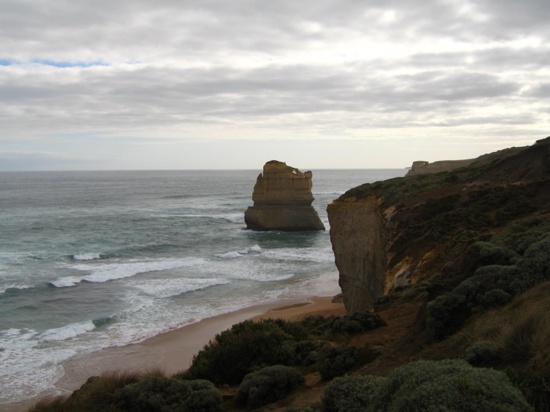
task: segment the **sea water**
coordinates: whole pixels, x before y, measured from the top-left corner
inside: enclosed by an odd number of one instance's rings
[[[314,205],[327,229],[325,232],[257,232],[245,230],[244,211],[252,205],[251,196],[258,171],[171,171],[0,173],[0,405],[23,400],[50,389],[62,374],[61,363],[75,355],[141,341],[156,334],[220,314],[261,303],[337,292],[337,275],[329,237],[326,205],[350,188],[360,184],[404,175],[405,169],[380,170],[313,170]]]

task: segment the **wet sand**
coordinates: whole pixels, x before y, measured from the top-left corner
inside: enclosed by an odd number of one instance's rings
[[[334,314],[339,315],[345,314],[343,303],[332,303],[332,295],[284,301],[250,307],[226,314],[220,315],[171,331],[160,334],[139,343],[105,349],[85,355],[74,357],[63,363],[64,375],[56,384],[57,392],[65,394],[69,394],[80,387],[89,377],[115,371],[128,372],[132,371],[143,372],[160,369],[169,375],[187,369],[190,365],[194,355],[217,334],[237,323],[248,319],[257,320],[271,318],[282,318],[288,320],[297,320],[312,314],[320,314],[326,316]],[[0,406],[0,412],[23,412],[36,403],[40,397],[20,403]]]

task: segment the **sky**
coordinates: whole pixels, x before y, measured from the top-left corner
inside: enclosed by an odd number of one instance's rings
[[[470,158],[512,146],[526,146],[550,135],[550,8],[548,0],[299,0],[114,0],[0,0],[0,170],[260,169],[266,161],[277,159],[300,169],[351,168],[405,168],[417,160],[431,161]]]

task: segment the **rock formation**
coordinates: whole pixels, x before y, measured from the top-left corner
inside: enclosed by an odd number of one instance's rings
[[[310,171],[303,173],[283,162],[273,160],[266,163],[263,168],[263,173],[259,174],[254,189],[252,197],[255,205],[248,208],[245,213],[245,221],[248,229],[263,231],[268,230],[303,231],[326,230],[315,209],[310,205],[314,199],[311,191],[312,187],[312,175]]]
[[[479,157],[466,166],[446,172],[422,174],[363,185],[350,190],[329,205],[327,209],[330,226],[330,235],[345,305],[349,314],[372,309],[376,299],[390,292],[414,285],[439,273],[443,289],[465,278],[470,269],[471,259],[464,257],[468,247],[477,241],[483,241],[488,236],[527,218],[550,219],[550,137],[526,148],[511,148]]]
[[[437,173],[446,171],[446,172],[454,170],[459,168],[468,166],[477,159],[465,159],[463,160],[449,160],[432,162],[432,163],[425,161],[417,161],[413,162],[412,166],[406,176],[411,176],[421,174]]]

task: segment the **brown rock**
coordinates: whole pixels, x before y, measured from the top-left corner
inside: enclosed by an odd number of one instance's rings
[[[248,208],[245,213],[245,220],[248,229],[257,230],[308,231],[325,229],[317,213],[311,204],[314,199],[311,191],[312,187],[312,175],[310,171],[303,173],[283,162],[272,160],[264,165],[263,172],[257,178],[252,197],[255,205]]]

